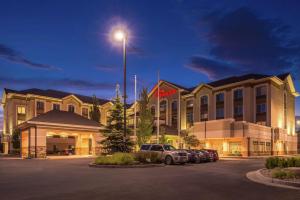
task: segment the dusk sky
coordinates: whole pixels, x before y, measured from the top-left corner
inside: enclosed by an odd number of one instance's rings
[[[129,100],[133,100],[133,74],[138,75],[138,87],[153,87],[157,79],[157,73],[159,69],[161,78],[187,87],[229,76],[250,73],[258,73],[274,75],[286,72],[291,72],[295,81],[296,89],[300,91],[300,71],[299,67],[300,55],[300,1],[252,1],[228,1],[148,0],[122,0],[92,1],[62,0],[40,1],[0,0],[0,85],[2,93],[4,87],[12,89],[25,89],[32,88],[53,89],[88,95],[95,94],[99,97],[111,99],[114,95],[116,83],[122,83],[123,78],[122,63],[122,46],[110,43],[109,34],[112,27],[117,24],[124,24],[130,31],[128,53],[128,86]],[[296,114],[300,116],[300,101],[298,97],[296,105]]]

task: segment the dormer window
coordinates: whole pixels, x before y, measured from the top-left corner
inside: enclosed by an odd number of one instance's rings
[[[68,105],[68,112],[73,112],[74,114],[75,111],[75,109],[74,105]]]
[[[82,108],[82,116],[86,118],[90,117],[88,115],[88,108]]]
[[[45,106],[43,101],[37,101],[36,106],[36,111],[37,115],[43,114],[45,112],[44,108],[45,110]]]

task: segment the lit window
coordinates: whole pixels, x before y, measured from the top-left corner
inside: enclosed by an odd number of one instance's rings
[[[75,107],[72,105],[68,105],[68,110],[69,112],[73,112],[74,114],[75,110]]]
[[[25,114],[25,106],[18,106],[17,109],[17,114]]]
[[[297,120],[296,124],[297,122],[297,125],[300,125],[300,120]]]
[[[59,112],[60,108],[60,104],[53,104],[53,110],[58,110]]]
[[[188,128],[192,126],[193,124],[193,100],[189,100],[188,102],[187,100],[186,107],[186,120],[187,126]]]

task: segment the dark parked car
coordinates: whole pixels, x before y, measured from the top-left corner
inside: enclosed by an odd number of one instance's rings
[[[202,150],[190,149],[185,151],[189,152],[188,153],[188,156],[189,162],[196,163],[206,162],[210,161],[209,153],[205,151]]]
[[[202,150],[208,152],[210,161],[216,162],[215,161],[219,160],[219,158],[217,150],[208,149],[204,149]]]

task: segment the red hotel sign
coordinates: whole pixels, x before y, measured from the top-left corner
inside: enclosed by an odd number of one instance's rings
[[[176,92],[176,89],[173,89],[166,91],[162,89],[160,89],[159,92],[159,97],[166,97],[170,96],[174,94],[176,94],[177,90]],[[155,95],[157,97],[158,97],[158,93],[156,90]]]

